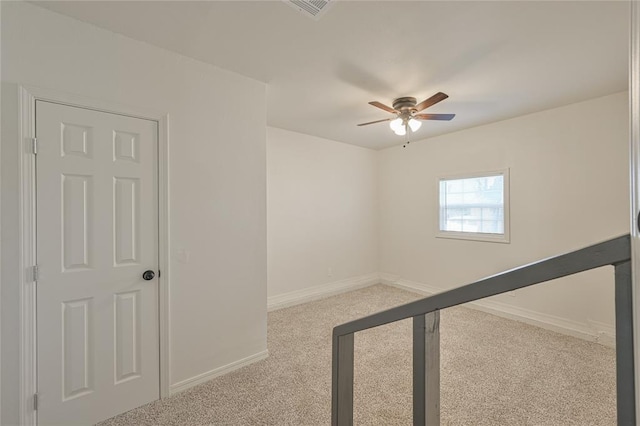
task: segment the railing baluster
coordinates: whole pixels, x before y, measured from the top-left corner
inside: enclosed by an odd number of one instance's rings
[[[615,265],[615,300],[616,322],[616,357],[617,379],[617,417],[619,426],[636,426],[635,393],[635,383],[633,337],[633,303],[632,292],[631,261]]]
[[[440,339],[439,330],[440,314],[438,310],[428,314],[413,316],[413,426],[439,426],[440,422]]]
[[[353,426],[353,392],[354,370],[354,333],[345,335],[333,337],[333,356],[332,373],[333,377],[332,384],[332,426]]]
[[[632,285],[630,235],[625,235],[575,251],[527,265],[416,301],[339,325],[333,329],[332,404],[332,426],[353,426],[354,332],[356,332],[413,317],[414,325],[414,361],[414,425],[425,426],[438,426],[440,419],[440,389],[439,310],[507,292],[608,265],[615,265],[616,337],[617,397],[618,426],[636,426]]]

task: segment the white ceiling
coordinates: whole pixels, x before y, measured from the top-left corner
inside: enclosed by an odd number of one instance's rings
[[[268,125],[375,149],[401,144],[404,139],[393,134],[386,123],[356,128],[357,123],[387,118],[389,114],[366,103],[375,99],[390,106],[395,97],[414,96],[420,101],[441,90],[451,97],[424,112],[457,113],[452,122],[427,121],[413,138],[417,140],[621,91],[627,89],[629,4],[623,1],[532,1],[335,1],[319,22],[307,17],[280,1],[149,1],[133,2],[125,1],[35,2],[41,6],[127,36],[195,58],[264,82],[268,83]],[[247,109],[252,107],[251,99],[246,99]]]

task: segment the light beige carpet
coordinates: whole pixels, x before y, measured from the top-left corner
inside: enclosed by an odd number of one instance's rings
[[[441,399],[442,425],[615,425],[615,353],[613,349],[458,306],[441,313]],[[104,422],[100,426],[133,425],[289,425],[306,426],[330,424],[331,334],[334,325],[422,297],[390,286],[378,285],[326,299],[269,313],[268,326],[269,358],[160,401],[152,403]],[[411,321],[407,320],[357,334],[355,346],[355,425],[411,425]]]

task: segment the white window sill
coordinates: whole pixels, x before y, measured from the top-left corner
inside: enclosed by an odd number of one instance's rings
[[[503,234],[476,233],[466,232],[443,231],[439,231],[436,235],[437,238],[453,239],[466,240],[498,243],[509,244],[510,240],[509,235]]]

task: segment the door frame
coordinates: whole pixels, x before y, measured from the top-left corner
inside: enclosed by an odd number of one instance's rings
[[[636,418],[640,420],[640,220],[636,220],[640,214],[640,75],[640,16],[640,4],[636,1],[631,1],[630,8],[629,93],[630,141],[630,200],[632,264],[632,287],[634,334],[636,412]]]
[[[158,289],[159,317],[159,358],[160,372],[159,392],[161,399],[170,396],[170,325],[169,292],[170,275],[169,262],[170,244],[169,221],[169,151],[168,146],[169,114],[112,103],[46,89],[28,86],[19,86],[19,175],[20,183],[19,228],[20,254],[18,267],[21,272],[19,280],[20,291],[20,408],[20,424],[31,426],[37,425],[37,412],[34,408],[34,396],[37,391],[37,351],[36,286],[32,268],[36,263],[36,202],[35,157],[32,146],[32,141],[35,135],[35,113],[36,101],[45,101],[98,111],[154,121],[158,124],[158,239],[159,260]]]

